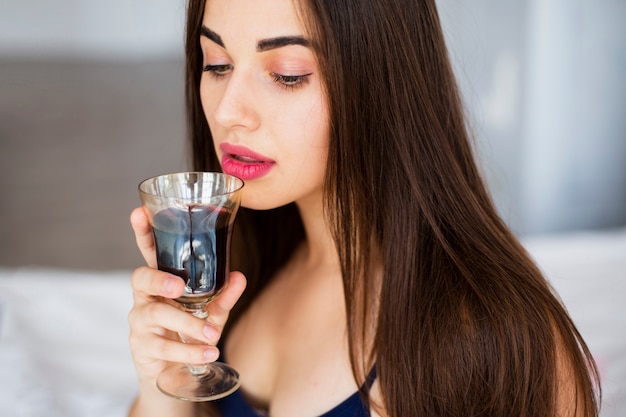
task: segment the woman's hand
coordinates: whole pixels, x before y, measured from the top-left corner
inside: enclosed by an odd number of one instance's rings
[[[182,295],[185,287],[183,280],[176,276],[156,269],[156,260],[155,247],[150,224],[143,208],[136,208],[131,215],[131,224],[135,233],[137,244],[148,266],[140,267],[134,271],[131,278],[134,300],[134,304],[129,314],[130,335],[129,339],[131,351],[140,383],[140,398],[143,393],[152,396],[156,390],[156,378],[170,362],[200,364],[215,361],[220,354],[215,346],[219,340],[230,311],[245,289],[246,281],[244,275],[238,272],[232,272],[222,293],[206,307],[209,314],[208,319],[200,319],[187,312],[183,311],[173,299]],[[177,333],[181,333],[199,341],[194,344],[185,344],[180,341]]]

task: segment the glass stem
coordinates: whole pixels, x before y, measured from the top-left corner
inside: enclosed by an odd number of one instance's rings
[[[209,364],[202,364],[198,365],[186,364],[191,374],[195,376],[202,376],[208,373]],[[194,316],[202,319],[206,319],[209,315],[205,308],[189,310],[192,314]],[[180,339],[185,343],[203,343],[195,339],[185,335],[179,332]]]
[[[205,308],[200,308],[202,309],[195,309],[192,311],[191,311],[193,316],[203,319],[206,319],[208,316],[209,315]]]

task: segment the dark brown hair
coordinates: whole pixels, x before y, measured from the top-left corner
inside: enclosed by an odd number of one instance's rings
[[[458,91],[448,57],[434,0],[309,0],[300,9],[315,48],[325,84],[330,113],[330,142],[325,189],[325,205],[340,257],[345,288],[351,355],[355,377],[360,384],[374,361],[383,398],[383,407],[390,416],[555,416],[559,391],[557,366],[566,367],[574,386],[579,416],[598,416],[599,387],[596,369],[589,351],[561,303],[524,249],[497,215],[475,162]],[[292,204],[272,211],[258,212],[243,209],[240,213],[233,260],[249,279],[249,287],[232,316],[235,320],[289,256],[303,234],[298,212]],[[189,0],[186,49],[188,122],[196,170],[220,169],[198,95],[202,61],[198,42],[205,0]],[[372,270],[372,263],[382,266],[382,279]]]

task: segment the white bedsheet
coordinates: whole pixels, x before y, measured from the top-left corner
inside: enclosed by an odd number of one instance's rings
[[[128,271],[108,272],[104,273],[24,268],[0,270],[0,416],[21,417],[47,416],[52,417],[124,417],[136,391],[136,381],[127,343],[128,332],[127,315],[132,303]],[[528,239],[525,243],[561,296],[601,366],[604,391],[603,417],[623,417],[626,413],[626,229],[601,233],[584,233]]]
[[[127,314],[132,303],[128,272],[101,273],[34,269],[0,270],[0,416],[23,417],[47,416],[54,417],[105,417],[124,416],[136,392],[134,369],[127,344],[128,336]]]

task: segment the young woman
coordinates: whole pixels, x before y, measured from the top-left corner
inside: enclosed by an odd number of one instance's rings
[[[233,270],[226,291],[208,307],[209,319],[201,320],[179,310],[171,300],[183,292],[182,280],[156,270],[151,230],[141,208],[134,211],[130,219],[148,266],[137,269],[131,278],[136,302],[129,316],[131,347],[141,387],[130,416],[254,415],[310,416],[598,416],[599,388],[594,362],[570,318],[529,256],[496,214],[474,161],[459,96],[448,59],[434,0],[189,0],[187,26],[187,101],[195,170],[221,170],[243,178],[246,182],[233,243]],[[241,390],[223,400],[199,405],[171,399],[158,392],[154,380],[169,361],[199,363],[216,360],[219,355],[241,373]],[[182,344],[175,337],[176,331],[190,335],[204,343]]]

